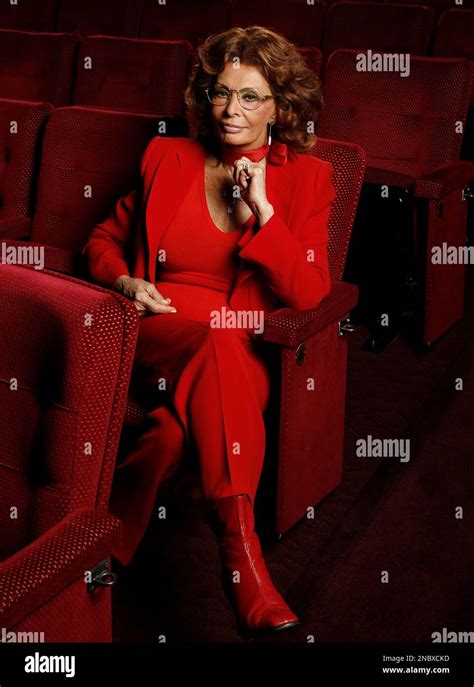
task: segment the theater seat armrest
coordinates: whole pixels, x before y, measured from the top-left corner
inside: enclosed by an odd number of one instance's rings
[[[422,198],[441,198],[453,191],[467,186],[474,177],[474,163],[468,161],[458,160],[456,161],[449,161],[440,165],[430,173],[422,176],[417,179],[415,189],[415,196]]]
[[[345,317],[358,302],[358,286],[351,284],[337,281],[332,283],[331,291],[316,308],[305,310],[296,310],[288,308],[282,308],[275,311],[265,318],[264,325],[264,330],[261,336],[263,340],[292,347],[304,341],[327,326]]]
[[[29,236],[31,228],[31,218],[24,216],[5,216],[0,218],[0,239],[3,240],[7,239],[22,240],[27,240]]]
[[[0,563],[0,625],[8,629],[13,627],[43,604],[81,577],[86,585],[85,573],[102,560],[106,559],[115,545],[119,544],[122,536],[122,524],[120,520],[109,514],[90,508],[81,508],[74,511],[30,544]]]

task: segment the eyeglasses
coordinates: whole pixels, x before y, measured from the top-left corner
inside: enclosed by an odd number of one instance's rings
[[[230,101],[233,92],[237,92],[237,98],[239,103],[244,109],[251,110],[255,110],[260,107],[265,100],[276,97],[277,96],[263,94],[258,88],[246,88],[238,90],[230,89],[220,86],[214,86],[205,90],[207,97],[211,104],[217,106],[224,106]]]

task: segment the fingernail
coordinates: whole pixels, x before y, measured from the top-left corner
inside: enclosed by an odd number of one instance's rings
[[[177,310],[176,309],[172,309],[171,312],[177,312]]]

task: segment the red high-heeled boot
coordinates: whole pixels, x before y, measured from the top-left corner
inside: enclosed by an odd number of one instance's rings
[[[254,514],[250,498],[246,493],[219,499],[213,503],[213,510],[209,514],[208,521],[217,536],[222,567],[221,578],[225,590],[229,595],[242,630],[253,631],[282,630],[300,624],[298,617],[291,611],[280,594],[273,585],[263,557],[259,540],[254,528]]]

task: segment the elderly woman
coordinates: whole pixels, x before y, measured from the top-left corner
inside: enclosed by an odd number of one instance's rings
[[[264,459],[265,433],[263,417],[269,398],[270,382],[260,337],[264,315],[278,308],[313,309],[330,290],[327,252],[328,220],[335,192],[332,182],[332,165],[308,154],[316,141],[311,129],[323,104],[319,83],[294,47],[282,35],[258,26],[234,29],[210,36],[200,48],[184,98],[195,135],[192,139],[154,137],[142,156],[142,187],[119,200],[113,214],[93,230],[82,253],[87,253],[91,276],[100,283],[111,286],[133,301],[140,316],[135,359],[137,372],[144,383],[160,385],[167,400],[149,414],[150,427],[123,464],[117,467],[109,509],[124,521],[123,548],[112,553],[126,565],[148,523],[158,486],[173,472],[191,442],[197,454],[201,489],[208,508],[208,521],[217,537],[222,564],[222,580],[233,604],[240,627],[245,631],[280,630],[300,623],[271,581],[254,528],[254,502]],[[145,230],[140,233],[134,220],[143,209]],[[130,242],[135,244],[134,261],[125,253]]]

